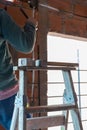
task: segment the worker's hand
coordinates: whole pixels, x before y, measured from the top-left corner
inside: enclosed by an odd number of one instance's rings
[[[26,21],[32,23],[35,25],[36,25],[36,20],[34,18],[30,17],[28,17],[30,18]]]
[[[30,23],[33,24],[37,29],[38,23],[34,18],[30,17],[27,21],[27,23]]]

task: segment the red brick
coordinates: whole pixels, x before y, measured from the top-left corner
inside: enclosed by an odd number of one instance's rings
[[[61,20],[61,16],[51,12],[49,15],[49,31],[53,31],[56,32],[54,31],[61,32],[62,27],[61,23],[62,21]]]
[[[48,0],[48,5],[53,6],[51,7],[57,8],[61,10],[62,10],[70,11],[71,9],[72,4],[71,6],[72,3],[72,0],[71,1],[69,0]]]
[[[85,20],[82,20],[78,18],[74,17],[72,18],[66,18],[65,25],[65,33],[68,34],[76,36],[85,37],[86,37],[87,33],[87,24]]]
[[[87,5],[85,6],[86,5],[82,5],[76,4],[75,6],[74,13],[81,16],[87,17]]]

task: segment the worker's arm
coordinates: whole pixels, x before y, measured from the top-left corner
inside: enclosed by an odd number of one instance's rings
[[[24,28],[23,29],[18,26],[14,21],[7,13],[5,10],[1,9],[0,10],[0,35],[2,35],[2,38],[8,40],[9,42],[15,49],[24,53],[28,53],[31,52],[34,46],[34,45],[36,38],[35,22],[35,20],[34,22],[31,18],[29,22],[29,19],[24,26]]]

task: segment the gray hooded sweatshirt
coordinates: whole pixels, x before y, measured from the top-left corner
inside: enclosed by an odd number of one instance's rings
[[[9,88],[16,84],[17,83],[17,79],[16,81],[15,76],[13,70],[12,58],[10,52],[9,53],[8,43],[10,43],[10,45],[18,51],[25,53],[30,53],[32,50],[34,46],[35,40],[35,26],[31,23],[27,22],[24,26],[23,28],[20,28],[14,21],[7,13],[4,9],[0,9],[0,90],[4,90]]]

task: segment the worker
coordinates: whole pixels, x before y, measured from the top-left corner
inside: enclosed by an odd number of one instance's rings
[[[8,45],[9,44],[18,51],[22,52],[23,53],[28,53],[32,52],[33,49],[35,44],[36,36],[36,20],[32,19],[34,18],[29,18],[25,24],[23,28],[19,27],[12,18],[4,9],[0,9],[0,124],[6,129],[4,130],[9,130],[10,128],[12,117],[14,107],[14,103],[15,97],[17,93],[19,88],[18,83],[18,81],[15,74],[13,70],[13,65],[11,53],[10,53]]]

